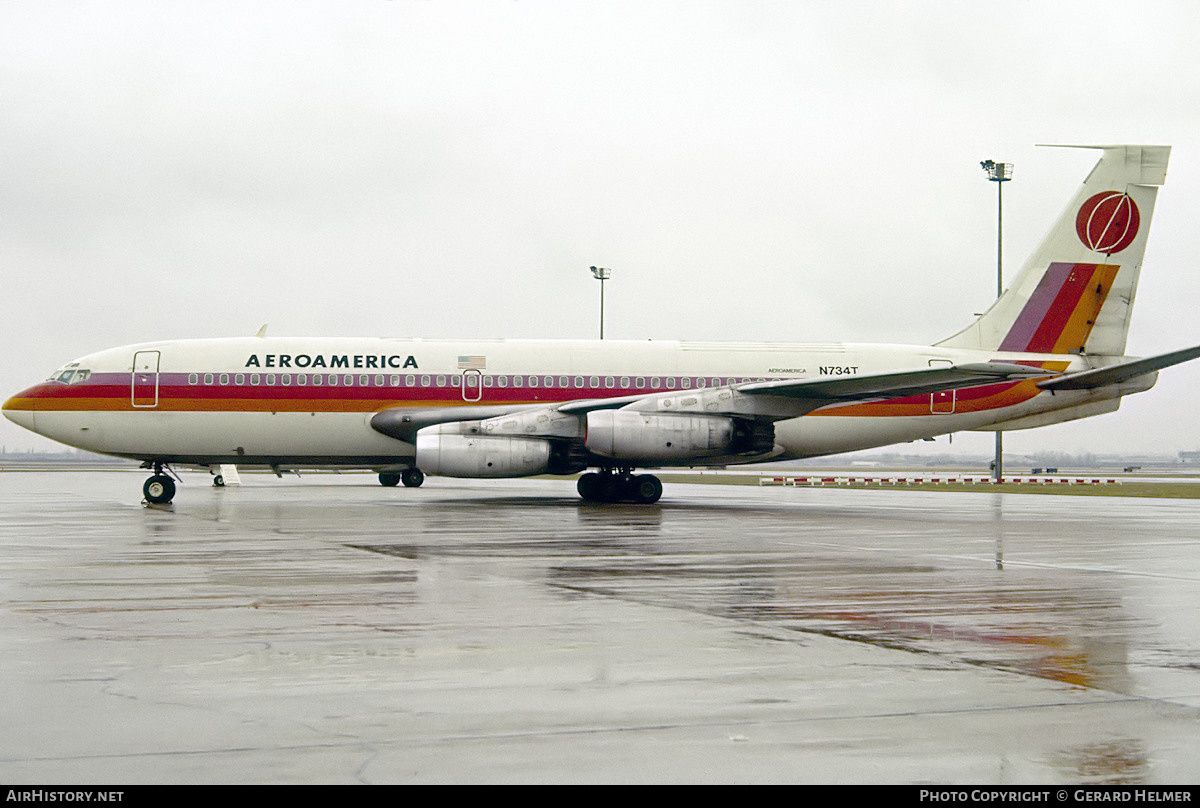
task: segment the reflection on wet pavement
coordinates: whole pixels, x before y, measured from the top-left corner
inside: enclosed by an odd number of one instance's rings
[[[674,484],[656,506],[602,506],[579,502],[569,482],[511,481],[481,484],[435,480],[418,490],[382,489],[361,475],[261,481],[222,490],[186,485],[172,506],[143,508],[130,476],[0,475],[5,604],[0,639],[12,653],[1,685],[14,694],[0,719],[24,729],[0,749],[0,774],[15,779],[113,772],[146,771],[148,756],[172,749],[164,780],[242,750],[232,772],[266,764],[266,781],[403,781],[1170,782],[1200,774],[1182,742],[1200,729],[1200,631],[1195,620],[1200,574],[1199,506],[1190,501],[872,491],[751,489]],[[110,722],[123,728],[100,753],[92,736],[70,734],[71,722]],[[70,707],[55,731],[44,720]],[[489,754],[463,758],[463,743]]]

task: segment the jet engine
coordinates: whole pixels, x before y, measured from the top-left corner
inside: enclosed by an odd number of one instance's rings
[[[625,410],[590,411],[587,415],[585,445],[592,453],[617,460],[647,463],[666,463],[747,453],[766,454],[774,447],[774,430],[770,423],[707,415],[645,413]]]
[[[535,438],[470,435],[444,432],[437,426],[419,429],[416,438],[416,466],[428,474],[452,477],[487,478],[519,477],[544,473],[551,467],[551,441]]]

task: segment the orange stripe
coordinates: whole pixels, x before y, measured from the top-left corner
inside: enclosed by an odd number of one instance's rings
[[[1115,265],[1099,264],[1089,281],[1087,290],[1081,295],[1054,346],[1050,353],[1064,353],[1078,350],[1082,351],[1115,279],[1119,266]]]

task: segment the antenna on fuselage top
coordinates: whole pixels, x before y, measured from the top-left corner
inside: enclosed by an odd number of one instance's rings
[[[265,338],[268,327],[268,324],[263,324],[257,332],[256,336],[260,338]]]

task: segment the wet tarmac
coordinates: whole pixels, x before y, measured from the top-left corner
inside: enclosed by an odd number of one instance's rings
[[[1195,784],[1200,777],[1200,500],[670,484],[654,507],[582,504],[568,481],[428,481],[422,489],[382,488],[369,475],[243,476],[244,485],[213,490],[204,475],[186,474],[173,506],[141,505],[141,472],[0,472],[0,781],[61,783],[754,782],[997,784],[1094,783]]]

